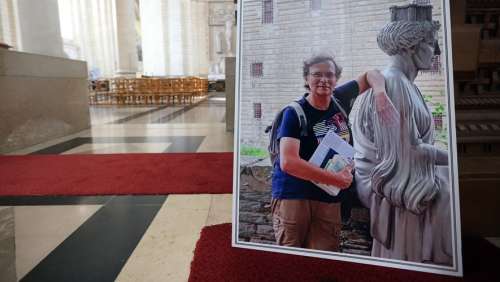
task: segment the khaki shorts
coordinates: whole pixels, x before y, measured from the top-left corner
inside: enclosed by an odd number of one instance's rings
[[[338,251],[340,243],[341,217],[340,203],[326,203],[317,201],[309,200],[273,199],[272,202],[273,228],[275,233],[276,241],[278,245],[297,247],[330,251]]]

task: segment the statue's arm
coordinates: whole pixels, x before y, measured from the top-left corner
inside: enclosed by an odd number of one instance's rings
[[[356,82],[358,83],[359,90],[359,94],[365,93],[368,89],[372,88],[374,92],[375,95],[379,95],[386,94],[385,80],[383,75],[377,70],[371,70],[366,72],[365,72],[360,75],[356,78]]]
[[[358,84],[360,94],[367,92],[367,90],[371,88],[373,90],[373,94],[375,106],[375,110],[376,110],[379,118],[382,123],[388,126],[398,126],[399,122],[399,114],[387,94],[385,78],[378,70],[370,70],[360,75],[356,80]]]
[[[352,168],[348,167],[337,173],[330,172],[314,165],[299,157],[300,140],[295,138],[287,137],[282,137],[280,140],[280,158],[279,156],[281,170],[289,174],[302,179],[336,186],[342,189],[348,188],[352,181],[352,174],[351,172]]]

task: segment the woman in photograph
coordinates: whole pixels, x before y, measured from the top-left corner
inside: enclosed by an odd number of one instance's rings
[[[284,110],[282,121],[278,130],[277,137],[279,144],[279,156],[273,165],[272,196],[272,206],[273,224],[276,240],[279,245],[332,251],[339,251],[341,220],[341,208],[340,204],[352,191],[351,187],[353,176],[349,166],[337,173],[330,172],[315,166],[308,162],[318,145],[329,130],[334,130],[337,135],[352,144],[352,140],[347,116],[350,112],[353,100],[361,93],[373,86],[374,92],[385,96],[384,79],[378,71],[370,71],[361,75],[355,80],[350,81],[336,88],[342,70],[331,55],[318,55],[305,61],[303,67],[303,75],[305,82],[305,88],[309,91],[298,102],[304,113],[307,121],[306,134],[302,134],[298,115],[293,108],[289,107]],[[310,181],[336,186],[343,189],[338,196],[332,197]],[[337,102],[332,101],[332,93]]]
[[[392,111],[397,117],[398,122],[389,126],[380,121],[380,117],[374,109],[374,104],[378,98],[371,93],[360,97],[359,110],[353,121],[354,146],[356,150],[355,161],[356,172],[355,176],[358,195],[363,204],[370,209],[371,234],[373,238],[372,255],[378,257],[437,264],[451,264],[452,254],[451,222],[448,177],[448,155],[446,151],[434,146],[434,128],[432,115],[420,91],[414,82],[420,70],[431,69],[433,56],[439,52],[436,36],[440,23],[432,20],[432,13],[428,12],[429,6],[412,6],[420,10],[413,14],[423,18],[397,18],[401,15],[406,16],[411,14],[399,11],[398,7],[391,8],[393,21],[386,25],[380,32],[377,38],[378,45],[390,58],[390,64],[384,71],[387,94],[392,102]]]

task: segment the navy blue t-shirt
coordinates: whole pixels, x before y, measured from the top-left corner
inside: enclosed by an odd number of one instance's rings
[[[328,131],[332,129],[341,137],[348,142],[352,144],[351,135],[348,126],[348,121],[332,101],[327,110],[320,110],[313,108],[305,98],[309,94],[305,94],[298,102],[302,107],[307,119],[307,127],[308,132],[307,136],[301,136],[298,117],[294,109],[290,108],[285,109],[283,116],[282,122],[278,130],[277,138],[288,137],[296,138],[300,140],[300,147],[299,154],[302,159],[309,160],[319,144]],[[304,199],[315,200],[325,202],[339,202],[342,198],[343,190],[335,197],[329,195],[310,181],[301,179],[286,173],[281,170],[278,157],[273,169],[272,190],[272,197],[276,199]],[[359,93],[359,88],[357,82],[353,80],[346,83],[336,88],[334,92],[334,96],[348,115],[351,110],[353,102]]]

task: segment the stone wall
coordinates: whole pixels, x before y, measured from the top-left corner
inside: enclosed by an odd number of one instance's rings
[[[241,166],[239,198],[239,236],[240,240],[258,243],[275,244],[274,232],[272,226],[271,207],[271,167],[268,160],[263,160],[255,158],[247,158],[241,160]]]
[[[313,11],[310,0],[296,1],[275,0],[273,5],[273,23],[262,23],[262,0],[243,1],[242,20],[242,31],[240,44],[242,44],[240,110],[241,131],[240,136],[241,142],[247,145],[265,147],[267,139],[264,129],[269,125],[277,112],[292,100],[304,93],[302,73],[302,61],[317,52],[328,52],[333,53],[344,70],[340,84],[354,78],[364,71],[372,69],[383,69],[389,58],[377,47],[376,36],[379,31],[389,20],[389,6],[407,4],[409,0],[353,0],[321,1],[321,9]],[[432,95],[435,101],[444,101],[444,73],[432,74],[426,73],[419,76],[417,83],[424,95]],[[432,0],[434,19],[442,21],[440,0]],[[251,76],[251,67],[252,63],[263,63],[262,76]],[[261,103],[262,118],[254,118],[254,103]],[[442,31],[441,27],[440,46],[443,51]]]

